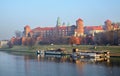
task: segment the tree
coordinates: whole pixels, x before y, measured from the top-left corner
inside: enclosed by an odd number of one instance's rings
[[[119,33],[120,35],[119,30],[114,30],[112,31],[108,31],[101,33],[96,34],[95,37],[95,41],[96,43],[102,45],[100,44],[109,45],[118,45],[119,41],[118,43],[119,39]]]
[[[22,32],[17,30],[15,32],[15,36],[18,37],[22,37]]]
[[[13,46],[13,45],[10,40],[8,43],[9,48],[12,48]]]
[[[78,44],[76,45],[80,44],[81,40],[81,38],[79,37],[71,36],[69,42],[71,42],[69,43],[73,45],[74,44]]]
[[[36,41],[35,38],[27,37],[26,42],[27,47],[28,46],[29,46],[33,47],[31,46],[35,45]]]
[[[87,35],[86,38],[86,44],[90,44],[88,45],[94,44],[93,36],[91,35]]]

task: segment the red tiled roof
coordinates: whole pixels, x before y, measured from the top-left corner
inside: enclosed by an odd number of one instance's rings
[[[118,28],[119,26],[116,24],[113,25],[114,28]]]
[[[49,30],[53,30],[57,27],[46,27],[40,28],[42,27],[38,27],[33,29],[32,28],[32,32],[39,31],[45,31]],[[57,28],[63,30],[67,29],[67,27],[65,26],[61,26]]]
[[[77,21],[83,21],[80,17]]]
[[[108,19],[104,22],[110,22],[112,21]]]
[[[62,27],[58,27],[58,29],[61,29],[64,30],[68,28],[65,26],[60,26]]]
[[[84,21],[80,18],[75,21],[77,22],[82,21]]]
[[[53,27],[46,27],[42,28],[42,30],[53,30],[55,28]]]
[[[31,30],[35,32],[36,31],[41,31],[52,30],[55,28],[53,27],[46,27],[40,28],[42,27],[38,27]]]
[[[39,27],[32,29],[32,31],[36,31],[42,29]]]
[[[33,29],[32,31],[31,29],[30,33],[34,33]]]
[[[102,26],[85,26],[85,30],[103,30]]]
[[[25,28],[30,28],[30,26],[28,25],[26,25]]]

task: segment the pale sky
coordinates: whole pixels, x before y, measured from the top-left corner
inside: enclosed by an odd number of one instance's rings
[[[71,25],[75,24],[76,20],[79,18],[83,19],[84,23],[85,26],[102,25],[103,25],[105,20],[109,19],[114,22],[120,22],[120,0],[0,0],[0,40],[6,39],[10,39],[13,35],[14,37],[14,32],[17,30],[23,31],[24,26],[26,25],[30,25],[32,27],[30,28],[40,27],[55,26],[57,17],[60,17],[61,21],[61,22],[65,22],[67,25],[68,21]]]

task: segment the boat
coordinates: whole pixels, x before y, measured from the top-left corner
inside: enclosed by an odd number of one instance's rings
[[[52,49],[44,51],[45,50],[38,50],[37,49],[36,54],[45,55],[64,55],[65,54],[64,49],[60,49],[62,48],[58,49],[55,49],[57,50]]]
[[[69,56],[73,58],[78,58],[79,56],[79,54],[78,49],[74,48],[72,51],[72,54]]]
[[[36,54],[44,54],[44,51],[40,50],[38,50],[37,49]]]
[[[110,56],[109,57],[109,52],[107,51],[80,51],[76,48],[74,48],[71,55],[72,58],[109,58]]]
[[[63,55],[63,52],[60,50],[48,50],[43,52],[45,53],[43,54],[48,55]]]
[[[79,54],[81,58],[102,58],[109,57],[109,52],[104,52],[92,51],[88,51],[86,52],[80,52]]]

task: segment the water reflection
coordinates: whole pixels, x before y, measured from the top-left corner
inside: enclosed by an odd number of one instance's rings
[[[69,56],[57,56],[47,55],[45,56],[33,54],[27,55],[15,55],[2,52],[0,52],[0,76],[10,76],[8,75],[15,76],[120,76],[120,71],[119,73],[120,67],[120,58],[101,59],[96,59],[92,58],[88,59],[76,59],[72,58]]]
[[[39,61],[43,60],[46,61],[59,62],[57,63],[63,62],[67,62],[74,63],[83,62],[87,63],[85,62],[94,62],[92,63],[99,62],[105,62],[109,63],[110,61],[110,59],[108,58],[73,58],[68,55],[63,56],[59,55],[44,55],[46,56],[40,55],[36,55],[37,57],[38,62]],[[31,57],[31,56],[30,55],[30,57]]]
[[[118,67],[120,67],[120,63],[119,65],[116,69],[114,66],[115,65],[110,63],[114,61],[111,61],[111,59],[102,58],[98,59],[91,58],[87,59],[74,59],[69,56],[62,56],[48,55],[44,56],[38,55],[36,57],[34,56],[24,56],[26,60],[26,58],[29,60],[33,59],[35,57],[36,62],[44,63],[45,64],[48,63],[50,64],[44,65],[47,67],[51,69],[51,70],[55,69],[53,70],[58,73],[58,74],[64,71],[63,70],[65,71],[65,74],[66,72],[70,73],[75,74],[73,75],[69,75],[70,76],[116,76],[120,75],[120,73],[117,71],[120,70]],[[71,73],[70,72],[66,71],[68,70],[72,72]],[[65,70],[66,69],[67,67],[67,70]],[[43,62],[47,62],[45,63]],[[115,63],[117,63],[116,61]],[[41,65],[40,67],[42,67]],[[65,75],[67,75],[69,74],[67,74]],[[61,64],[63,65],[60,65]]]

